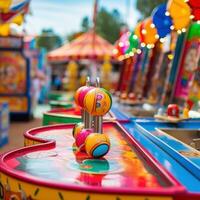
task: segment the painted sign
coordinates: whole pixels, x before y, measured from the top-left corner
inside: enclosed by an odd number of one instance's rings
[[[26,61],[24,57],[22,56],[20,52],[14,52],[4,51],[0,53],[0,83],[1,81],[0,88],[0,94],[24,94],[26,91]]]
[[[186,43],[186,47],[184,51],[182,61],[180,67],[179,73],[178,74],[178,78],[176,83],[175,94],[175,98],[185,99],[188,97],[189,89],[189,84],[192,80],[194,77],[194,73],[198,66],[198,62],[200,54],[200,41],[198,40],[193,40]]]

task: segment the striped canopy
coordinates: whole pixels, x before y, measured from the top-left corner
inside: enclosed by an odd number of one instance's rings
[[[21,15],[21,16],[27,13],[28,12],[28,8],[29,6],[30,0],[0,0],[0,24],[11,23],[13,19]]]
[[[67,61],[71,59],[76,60],[85,59],[89,59],[102,60],[106,57],[114,58],[113,56],[113,52],[114,46],[104,39],[92,31],[83,34],[76,39],[69,43],[49,53],[47,57],[48,61],[53,62],[63,62]]]
[[[0,11],[4,13],[11,12],[16,12],[20,10],[27,4],[31,1],[29,0],[0,0]]]

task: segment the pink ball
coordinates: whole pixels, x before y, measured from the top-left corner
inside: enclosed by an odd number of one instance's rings
[[[82,89],[79,94],[78,98],[79,106],[83,108],[84,104],[84,99],[86,95],[90,90],[94,88],[94,87],[91,86],[87,87],[89,86],[86,86],[82,87]]]
[[[85,151],[85,141],[88,135],[89,135],[93,132],[92,131],[91,129],[83,129],[77,136],[75,139],[76,141],[75,140],[77,147],[78,147],[80,151]]]

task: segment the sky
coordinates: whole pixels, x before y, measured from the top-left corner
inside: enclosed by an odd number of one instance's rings
[[[88,16],[91,17],[93,13],[93,6],[94,0],[31,0],[31,4],[30,6],[32,14],[27,16],[26,17],[25,30],[30,34],[39,34],[43,28],[52,28],[56,33],[62,35],[60,36],[65,36],[70,33],[80,30],[81,21],[84,16]],[[99,0],[99,7],[104,7],[110,11],[114,9],[118,9],[121,14],[123,19],[127,22],[131,29],[134,27],[139,17],[139,13],[135,7],[135,0]],[[130,6],[127,6],[129,1]]]

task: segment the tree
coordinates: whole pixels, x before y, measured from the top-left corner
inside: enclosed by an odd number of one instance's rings
[[[136,4],[136,8],[140,11],[141,15],[141,19],[143,19],[150,16],[152,12],[155,7],[162,3],[166,3],[168,1],[166,0],[137,0]]]
[[[69,41],[69,42],[77,38],[83,34],[85,32],[82,31],[80,32],[73,32],[67,35],[67,41]]]
[[[38,48],[44,48],[48,51],[52,50],[61,46],[62,44],[62,40],[60,36],[56,35],[52,29],[43,29],[41,35],[38,36],[36,42]]]
[[[87,32],[89,30],[90,26],[89,18],[86,16],[82,19],[82,21],[81,25],[82,29],[83,32]]]
[[[124,24],[121,18],[120,14],[116,9],[111,12],[108,12],[105,8],[101,8],[99,12],[97,14],[96,31],[98,34],[110,42],[113,43],[119,38],[120,34],[121,27],[125,25]]]
[[[121,18],[121,16],[118,10],[114,9],[114,10],[110,12],[105,9],[106,8],[101,8],[100,11],[98,11],[96,19],[96,32],[105,39],[112,43],[113,43],[118,39],[120,35],[121,27],[125,25],[124,24]],[[85,32],[86,32],[91,28],[92,28],[91,24],[93,23],[91,21],[87,16],[82,19],[81,28],[83,29],[80,31]],[[68,35],[68,40],[70,40],[75,37],[74,36],[75,33]]]

